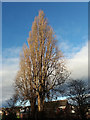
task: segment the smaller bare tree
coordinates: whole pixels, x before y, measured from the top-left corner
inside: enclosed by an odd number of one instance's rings
[[[18,95],[16,94],[14,94],[10,99],[6,101],[6,102],[8,106],[8,107],[13,108],[15,107],[18,100]]]
[[[66,91],[68,91],[66,93],[67,97],[68,95],[69,97],[73,102],[74,103],[77,105],[77,112],[81,119],[84,120],[85,120],[86,109],[88,101],[89,90],[88,86],[84,81],[80,80],[72,80],[72,81],[68,83],[68,87]]]

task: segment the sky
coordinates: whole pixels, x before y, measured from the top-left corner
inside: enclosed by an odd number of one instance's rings
[[[71,77],[75,79],[80,79],[87,80],[88,78],[88,46],[89,42],[88,41],[88,3],[86,2],[81,2],[72,3],[70,2],[48,3],[26,2],[14,2],[12,3],[2,3],[2,100],[3,104],[6,100],[10,98],[14,91],[13,86],[16,74],[19,68],[19,55],[21,50],[24,43],[27,43],[27,39],[29,36],[29,30],[30,32],[32,25],[33,20],[34,22],[34,17],[39,15],[38,14],[39,10],[43,10],[47,19],[49,23],[52,27],[57,37],[58,42],[58,46],[65,56],[67,60],[67,64],[68,68],[71,72]],[[0,72],[0,79],[1,77],[1,70]],[[1,103],[1,99],[0,97],[0,101]]]

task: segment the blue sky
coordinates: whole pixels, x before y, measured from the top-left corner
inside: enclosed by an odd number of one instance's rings
[[[54,3],[56,2],[47,3],[25,2],[16,2],[11,3],[9,2],[7,3],[2,3],[2,56],[3,60],[2,65],[2,92],[3,92],[2,96],[3,102],[8,99],[10,98],[14,91],[13,88],[13,83],[17,72],[19,68],[19,54],[24,43],[27,43],[27,39],[29,36],[29,30],[30,32],[32,25],[33,20],[34,22],[34,17],[39,15],[38,14],[39,10],[43,10],[47,18],[50,25],[51,25],[55,32],[57,37],[58,43],[58,47],[62,50],[66,57],[68,62],[67,65],[72,74],[72,78],[77,79],[82,79],[87,80],[88,78],[88,3],[86,2],[72,2],[74,3],[68,2],[64,2]],[[1,75],[0,73],[0,77],[1,79]]]
[[[63,38],[64,40],[65,41],[74,44],[74,46],[78,46],[76,45],[81,44],[80,46],[85,42],[83,37],[87,37],[88,31],[88,3],[62,3],[40,3],[27,3],[21,2],[23,3],[3,3],[2,12],[2,28],[3,26],[2,33],[2,47],[3,49],[13,47],[22,46],[24,42],[26,42],[29,35],[29,31],[31,30],[32,22],[34,21],[34,17],[38,15],[38,11],[41,9],[43,10],[45,14],[48,19],[50,25],[51,25],[55,32],[57,36],[58,41],[61,42]]]

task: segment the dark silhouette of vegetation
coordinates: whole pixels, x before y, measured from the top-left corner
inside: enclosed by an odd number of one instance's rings
[[[66,84],[69,84],[67,85],[65,94],[68,96],[69,100],[72,100],[73,104],[77,106],[77,112],[76,110],[78,117],[79,115],[80,119],[85,120],[86,119],[87,105],[90,104],[89,101],[90,103],[89,99],[90,95],[89,97],[89,89],[88,85],[85,81],[81,80],[72,80]]]
[[[17,94],[13,94],[13,95],[10,99],[6,101],[8,107],[13,108],[15,107],[17,102],[19,99]]]
[[[16,117],[16,113],[12,111],[8,111],[8,115],[7,116],[5,111],[4,111],[2,116],[2,120],[16,120],[17,118]]]

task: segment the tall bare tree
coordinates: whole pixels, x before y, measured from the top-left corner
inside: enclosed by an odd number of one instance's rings
[[[65,65],[65,61],[64,61],[62,52],[59,49],[58,50],[56,37],[51,26],[49,25],[48,24],[47,20],[45,17],[44,12],[40,10],[39,12],[39,16],[35,17],[34,21],[32,25],[32,28],[29,34],[28,43],[28,45],[24,45],[23,50],[20,61],[20,69],[17,75],[16,81],[15,82],[16,90],[20,95],[24,97],[24,99],[29,99],[32,106],[32,103],[33,99],[36,103],[36,99],[37,99],[38,105],[38,111],[43,111],[43,109],[45,98],[49,93],[50,90],[61,84],[65,82],[65,81],[68,77],[68,74],[67,69]]]

